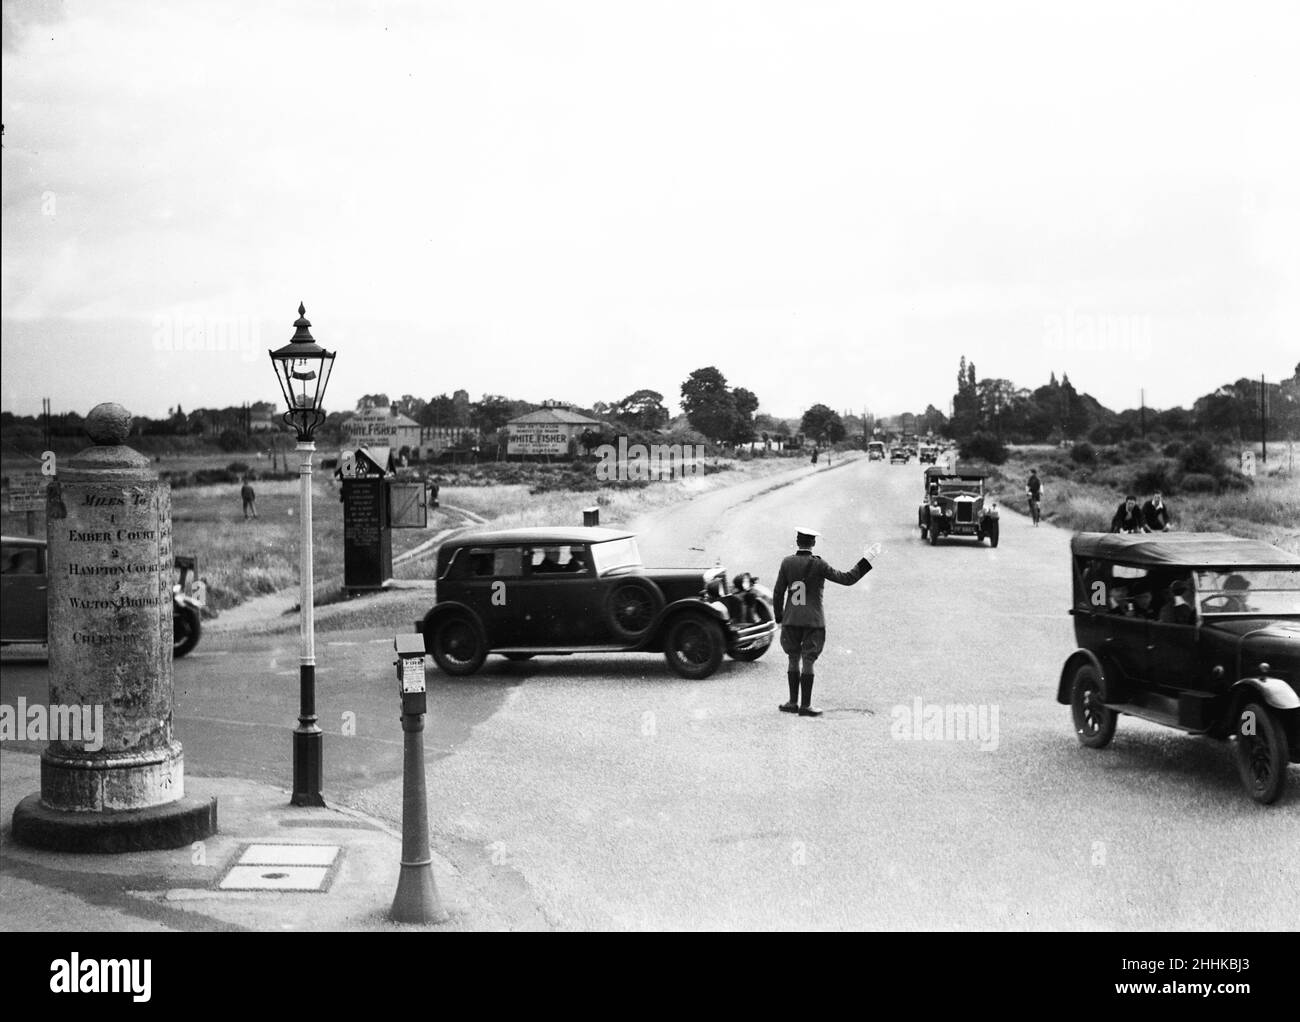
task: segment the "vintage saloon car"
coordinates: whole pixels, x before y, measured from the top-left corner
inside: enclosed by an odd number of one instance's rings
[[[468,675],[477,671],[490,651],[520,661],[541,654],[662,652],[672,670],[694,680],[714,673],[725,654],[742,661],[758,660],[768,648],[776,631],[771,593],[747,574],[737,575],[730,585],[723,569],[649,569],[642,565],[634,534],[614,529],[585,527],[495,530],[464,534],[441,546],[437,562],[437,602],[416,625],[437,665],[447,674]]]
[[[883,442],[879,441],[869,441],[867,445],[868,461],[885,460],[885,446]]]
[[[1090,748],[1102,748],[1112,740],[1119,714],[1127,713],[1187,732],[1232,741],[1241,782],[1254,800],[1268,805],[1284,791],[1288,765],[1300,760],[1300,558],[1262,542],[1213,533],[1108,534],[1082,533],[1072,538],[1074,631],[1079,648],[1066,660],[1058,685],[1057,701],[1071,706],[1078,741]]]
[[[997,547],[999,542],[999,514],[996,502],[986,499],[983,474],[951,474],[941,467],[931,466],[923,470],[924,498],[918,509],[918,524],[922,538],[935,545],[941,536],[970,536],[981,542],[987,538],[991,547]]]
[[[891,464],[897,463],[906,464],[910,461],[911,453],[907,447],[900,445],[896,445],[891,448],[889,460]]]
[[[47,542],[44,538],[2,536],[0,540],[0,644],[46,645],[48,641],[48,593]],[[202,601],[185,592],[188,573],[195,569],[195,559],[177,556],[176,565],[183,568],[181,583],[173,586],[174,659],[183,657],[196,646],[200,638]]]

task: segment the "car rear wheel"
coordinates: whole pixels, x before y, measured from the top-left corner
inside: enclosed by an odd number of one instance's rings
[[[1118,714],[1103,705],[1103,694],[1097,672],[1091,665],[1085,664],[1076,669],[1072,686],[1071,706],[1076,733],[1081,744],[1088,748],[1099,749],[1109,744],[1115,732]]]
[[[605,616],[614,634],[620,639],[627,642],[638,641],[648,633],[664,603],[663,598],[657,587],[646,580],[633,578],[617,582],[610,590],[605,599]]]
[[[482,665],[486,656],[486,642],[474,622],[466,614],[451,614],[437,620],[433,625],[433,633],[426,643],[440,669],[446,674],[460,676],[474,674]]]
[[[1238,714],[1234,736],[1234,743],[1239,775],[1246,790],[1253,800],[1261,804],[1272,804],[1280,797],[1285,787],[1289,751],[1286,733],[1280,723],[1265,705],[1253,700],[1244,704]]]
[[[716,671],[721,663],[725,650],[725,638],[721,625],[693,612],[676,617],[669,626],[665,640],[664,653],[669,666],[676,673],[682,677],[695,680],[706,678]]]
[[[201,635],[201,623],[200,612],[192,606],[174,610],[174,636],[173,659],[179,659],[195,648]]]

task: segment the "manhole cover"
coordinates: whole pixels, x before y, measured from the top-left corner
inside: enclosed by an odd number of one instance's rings
[[[341,859],[341,846],[260,843],[247,846],[217,884],[218,889],[228,891],[301,891],[322,892],[328,889]]]

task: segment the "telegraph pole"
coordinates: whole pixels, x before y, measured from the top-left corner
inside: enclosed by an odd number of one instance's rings
[[[1261,455],[1261,463],[1266,463],[1267,459],[1266,416],[1266,396],[1265,379],[1263,374],[1261,374],[1260,389],[1260,418],[1262,450]]]
[[[1142,438],[1146,439],[1145,412],[1145,392],[1143,388],[1140,392],[1140,425]]]

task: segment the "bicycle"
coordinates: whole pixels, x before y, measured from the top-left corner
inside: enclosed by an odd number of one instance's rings
[[[1037,496],[1030,490],[1026,489],[1026,494],[1028,498],[1032,519],[1034,526],[1038,526],[1040,521],[1041,513],[1040,509],[1041,505],[1041,493]]]

